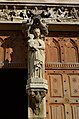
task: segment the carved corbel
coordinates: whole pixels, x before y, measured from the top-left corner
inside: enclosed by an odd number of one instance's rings
[[[39,115],[40,113],[40,109],[41,111],[40,107],[43,99],[46,95],[47,94],[47,90],[43,89],[42,90],[38,89],[36,90],[32,89],[30,90],[29,90],[28,94],[29,96],[31,101],[30,102],[30,106],[33,111],[33,112],[35,115]]]

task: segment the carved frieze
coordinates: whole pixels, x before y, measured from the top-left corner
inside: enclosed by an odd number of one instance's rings
[[[46,23],[50,23],[63,22],[79,22],[79,6],[73,5],[75,6],[71,5],[63,5],[65,4],[61,5],[62,4],[58,5],[50,5],[42,4],[42,7],[35,5],[30,4],[30,6],[27,4],[28,5],[24,4],[21,5],[21,3],[18,8],[17,4],[13,5],[8,5],[4,4],[2,8],[0,5],[0,21],[8,21],[17,22],[21,22],[25,20],[27,21],[29,20],[30,22],[32,18],[38,14],[42,19],[43,21],[44,19]]]

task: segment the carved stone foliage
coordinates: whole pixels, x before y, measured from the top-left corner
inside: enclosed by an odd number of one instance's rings
[[[40,113],[40,106],[43,99],[46,95],[47,94],[47,90],[41,89],[43,90],[38,89],[36,90],[32,89],[28,91],[30,92],[28,94],[30,98],[30,106],[32,109],[35,115],[39,115]]]
[[[3,5],[3,10],[1,7],[0,10],[0,21],[10,21],[15,22],[13,21],[18,22],[16,21],[21,22],[24,20],[30,21],[33,17],[34,16],[38,14],[40,17],[41,15],[42,20],[44,20],[48,23],[57,22],[79,22],[79,6],[73,5],[75,6],[71,5],[70,6],[66,5],[68,6],[64,5],[53,5],[51,6],[50,4],[50,6],[43,4],[43,6],[42,7],[30,5],[30,7],[27,5],[19,5],[19,9],[17,5],[9,6],[11,5]]]
[[[19,68],[17,67],[21,68],[19,67],[23,68],[21,67],[26,67],[26,61],[27,63],[26,55],[27,51],[26,53],[27,50],[25,41],[22,39],[24,38],[21,32],[14,32],[12,31],[8,32],[10,31],[4,32],[6,31],[2,32],[1,30],[0,34],[1,32],[0,41],[0,67],[3,68],[1,67],[6,68],[6,67],[9,68]]]

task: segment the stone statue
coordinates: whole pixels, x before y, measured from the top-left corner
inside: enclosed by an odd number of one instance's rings
[[[57,17],[60,19],[64,19],[68,18],[68,15],[69,13],[67,8],[62,7],[58,9],[57,12]]]
[[[41,33],[39,28],[35,28],[33,31],[34,34],[30,34],[29,38],[30,36],[30,39],[28,41],[28,47],[29,45],[28,49],[29,47],[28,51],[29,49],[29,54],[28,58],[29,62],[29,78],[44,78],[44,71],[45,57],[45,44],[43,40],[42,38],[41,40]]]
[[[75,10],[77,9],[73,7],[70,12],[70,13],[72,17],[72,18],[77,19],[79,18],[78,14],[78,10]]]
[[[45,20],[42,19],[40,14],[38,12],[37,8],[34,9],[36,10],[30,11],[34,14],[30,17],[32,18],[28,21],[24,21],[22,25],[22,29],[23,29],[22,31],[25,37],[25,42],[28,43],[28,78],[26,88],[28,95],[29,102],[28,105],[29,109],[33,109],[28,112],[29,118],[38,118],[45,117],[44,109],[46,108],[42,106],[44,106],[43,104],[45,100],[46,99],[43,99],[46,95],[48,89],[47,80],[45,80],[45,75],[44,77],[45,73],[45,43],[44,41],[45,37],[48,33],[48,28],[46,22],[45,24]],[[43,112],[41,109],[41,107],[43,107]],[[40,112],[42,111],[42,113]]]

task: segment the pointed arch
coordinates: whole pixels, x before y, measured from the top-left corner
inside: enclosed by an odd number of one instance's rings
[[[46,46],[47,44],[46,49],[46,61],[49,62],[60,62],[60,53],[61,55],[60,50],[60,46],[56,38],[54,38],[50,37],[52,38],[47,38],[47,42]]]
[[[78,62],[78,47],[75,41],[71,38],[70,41],[69,39],[65,48],[65,62]]]

